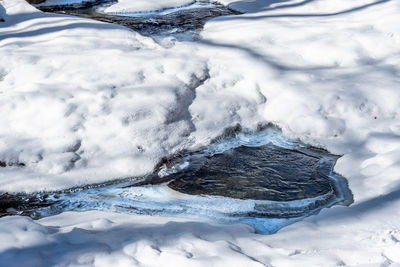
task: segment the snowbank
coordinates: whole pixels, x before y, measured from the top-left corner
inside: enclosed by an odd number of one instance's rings
[[[203,61],[188,53],[188,49],[176,50],[167,50],[159,46],[150,39],[118,26],[67,16],[41,13],[23,1],[10,0],[3,3],[8,15],[7,19],[0,31],[0,72],[1,82],[0,114],[8,114],[0,117],[0,160],[9,166],[0,169],[0,191],[17,191],[48,190],[149,173],[161,157],[183,148],[190,142],[188,135],[194,130],[187,108],[195,98],[195,89],[207,76],[207,67]]]
[[[356,199],[361,201],[395,190],[400,184],[400,154],[398,148],[400,144],[400,119],[399,62],[400,26],[397,22],[400,5],[397,1],[322,1],[241,1],[237,2],[231,1],[231,5],[241,5],[240,11],[251,11],[252,5],[257,4],[259,12],[235,16],[217,18],[206,24],[200,43],[202,53],[209,58],[210,79],[202,86],[197,89],[196,100],[190,107],[190,111],[197,120],[195,136],[205,136],[228,121],[245,119],[248,113],[257,113],[264,120],[278,124],[287,135],[300,138],[305,142],[328,148],[331,152],[344,155],[338,162],[335,170],[347,177]],[[218,116],[211,105],[219,106]],[[208,117],[215,117],[212,121],[202,120]]]
[[[109,13],[126,13],[137,12],[154,11],[161,10],[169,8],[179,7],[190,4],[194,2],[193,0],[139,0],[141,1],[135,0],[119,0],[118,2],[104,9],[104,12]]]
[[[47,0],[42,3],[35,5],[38,6],[50,6],[67,5],[71,5],[87,3],[94,2],[97,0]]]
[[[119,0],[111,5],[104,9],[104,12],[109,13],[125,13],[136,12],[155,11],[170,8],[178,7],[182,6],[187,5],[194,2],[194,0]],[[44,2],[34,6],[46,6],[69,5],[83,4],[85,3],[96,2],[96,0],[47,0]]]
[[[382,266],[400,266],[400,232],[398,226],[399,209],[392,205],[388,207],[383,204],[382,208],[374,209],[372,213],[360,207],[350,211],[343,208],[329,214],[321,214],[325,219],[315,221],[310,219],[285,228],[277,234],[268,236],[254,234],[248,226],[240,225],[222,226],[200,221],[192,221],[184,219],[141,216],[134,216],[96,211],[81,213],[67,212],[57,216],[45,218],[35,222],[25,217],[6,217],[0,219],[0,254],[1,264],[8,267],[19,266],[111,266],[287,266]],[[385,216],[385,224],[380,220],[381,216]]]

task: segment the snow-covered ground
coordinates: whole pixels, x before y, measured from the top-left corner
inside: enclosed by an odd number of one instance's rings
[[[134,0],[120,0],[116,3],[111,5],[104,10],[107,13],[121,13],[140,12],[151,11],[162,10],[162,9],[178,7],[190,4],[194,2],[193,0],[142,0],[138,1]]]
[[[119,0],[104,8],[103,12],[110,13],[132,13],[137,12],[156,11],[171,8],[179,7],[187,5],[196,1],[192,0]],[[69,5],[83,4],[85,3],[96,2],[96,0],[46,0],[46,1],[35,6],[46,6]]]
[[[398,206],[387,203],[389,199],[354,206],[352,209],[344,208],[336,208],[288,227],[273,235],[255,235],[250,227],[242,225],[221,226],[201,221],[193,221],[184,219],[128,215],[95,211],[82,213],[68,212],[56,216],[34,221],[26,217],[5,217],[0,220],[0,266],[14,267],[25,266],[180,266],[289,266],[400,266],[400,233],[398,220],[400,213]]]
[[[0,65],[1,81],[0,113],[9,115],[0,117],[0,161],[10,164],[25,163],[25,168],[11,166],[0,170],[0,188],[4,191],[25,191],[54,189],[149,173],[161,157],[183,148],[193,142],[189,136],[194,129],[188,109],[195,96],[195,89],[207,76],[207,67],[204,60],[190,54],[191,49],[171,50],[162,48],[152,40],[118,26],[67,16],[44,14],[29,6],[23,1],[4,1],[3,5],[7,10],[4,26],[0,29],[1,61]]]
[[[94,2],[97,0],[45,0],[45,1],[39,4],[36,4],[36,6],[50,6],[67,5],[83,4],[86,3]]]
[[[162,157],[183,149],[203,145],[222,133],[225,128],[241,124],[244,128],[255,130],[259,123],[272,122],[281,127],[285,134],[343,155],[334,170],[347,177],[356,202],[350,208],[336,207],[292,225],[271,236],[255,235],[246,225],[225,226],[167,218],[145,217],[99,212],[67,213],[34,222],[25,217],[7,217],[0,219],[0,265],[10,266],[33,265],[111,265],[188,265],[247,266],[257,265],[290,266],[332,266],[336,265],[363,266],[400,266],[400,213],[400,26],[399,22],[400,2],[396,0],[321,0],[273,1],[251,0],[242,1],[224,0],[224,4],[246,13],[239,16],[220,17],[207,23],[198,42],[178,43],[167,49],[147,38],[121,27],[68,16],[43,14],[21,0],[1,0],[0,15],[5,21],[0,23],[0,161],[10,165],[0,169],[0,190],[4,192],[50,190],[148,173]]]
[[[199,119],[193,136],[205,136],[229,121],[236,120],[243,124],[262,118],[281,127],[287,135],[299,137],[306,142],[325,147],[331,152],[344,155],[338,162],[335,170],[348,178],[356,200],[361,201],[394,190],[400,186],[400,74],[400,25],[397,21],[400,8],[400,1],[350,1],[344,0],[332,1],[319,1],[274,2],[268,1],[256,2],[264,5],[261,12],[218,18],[207,24],[202,34],[200,54],[209,56],[210,79],[196,91],[196,99],[189,109]],[[204,109],[205,104],[219,106],[218,117],[212,108]],[[245,3],[235,1],[232,6]],[[241,6],[240,11],[247,10]],[[211,117],[215,119],[204,120]]]

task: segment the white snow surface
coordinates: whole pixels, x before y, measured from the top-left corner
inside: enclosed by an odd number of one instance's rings
[[[34,5],[37,6],[50,6],[67,5],[81,4],[84,3],[94,2],[97,0],[46,0],[45,2],[38,4]]]
[[[121,27],[79,18],[41,13],[21,0],[1,0],[0,14],[6,21],[0,23],[0,161],[12,166],[0,168],[0,191],[5,192],[51,190],[149,173],[161,157],[182,149],[205,145],[229,127],[239,124],[254,131],[259,123],[273,122],[281,128],[285,134],[342,155],[334,170],[347,177],[356,202],[350,207],[335,207],[286,228],[271,236],[255,235],[248,227],[239,225],[225,226],[167,218],[106,213],[96,211],[83,213],[66,213],[36,221],[23,217],[0,218],[0,264],[26,266],[23,261],[32,265],[91,266],[114,265],[173,266],[295,266],[400,266],[400,213],[400,47],[399,0],[385,0],[221,1],[235,9],[248,12],[242,15],[217,18],[206,24],[199,42],[178,43],[167,49],[147,38]],[[17,167],[16,163],[24,163],[26,167]]]
[[[335,211],[325,212],[318,217],[313,217],[283,229],[275,235],[255,235],[250,227],[238,224],[225,226],[177,218],[153,217],[92,211],[81,213],[69,212],[35,221],[25,217],[5,217],[0,220],[0,265],[9,267],[30,266],[229,266],[237,267],[252,266],[400,266],[400,232],[398,227],[399,209],[392,205],[386,206],[383,201],[378,203],[381,207],[356,206],[351,211],[346,208],[336,208]],[[384,224],[381,217],[385,218]]]
[[[195,2],[192,0],[118,0],[118,2],[104,9],[104,12],[109,13],[127,13],[138,12],[155,11],[170,8],[180,7]]]
[[[149,173],[161,157],[183,148],[194,141],[189,136],[194,128],[188,109],[195,97],[195,87],[207,78],[207,67],[204,60],[190,54],[190,49],[168,50],[159,46],[151,39],[117,26],[74,17],[41,13],[23,1],[4,1],[3,6],[7,9],[6,21],[0,31],[0,71],[1,75],[0,90],[0,114],[9,114],[0,118],[0,161],[12,164],[19,162],[26,164],[26,168],[11,166],[0,170],[0,191],[19,191],[48,190]]]

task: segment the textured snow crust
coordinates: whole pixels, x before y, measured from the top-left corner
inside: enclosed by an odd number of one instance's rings
[[[69,212],[35,221],[25,217],[7,217],[0,219],[0,266],[160,266],[289,266],[399,266],[400,232],[398,226],[399,209],[393,205],[386,205],[384,201],[380,201],[381,207],[371,209],[359,204],[350,211],[346,208],[337,208],[287,227],[274,235],[255,235],[250,227],[240,224],[225,226],[217,225],[202,221],[194,221],[186,219],[121,214],[93,211],[81,213]]]
[[[271,236],[255,235],[246,225],[223,226],[177,219],[95,212],[67,213],[37,221],[22,217],[0,218],[0,263],[9,266],[45,265],[78,266],[140,265],[149,266],[269,266],[399,266],[400,244],[399,206],[400,202],[400,69],[400,2],[395,0],[222,1],[247,14],[214,19],[206,24],[198,43],[177,43],[168,50],[149,39],[118,26],[59,15],[43,14],[21,0],[2,0],[0,4],[0,14],[6,22],[0,22],[0,160],[7,167],[0,167],[0,192],[33,191],[57,189],[148,173],[162,157],[183,149],[205,145],[227,128],[239,124],[250,130],[256,130],[259,123],[274,122],[285,134],[342,155],[334,170],[347,177],[356,202],[349,208],[335,207],[286,228]]]
[[[5,26],[0,29],[1,56],[0,68],[2,75],[1,82],[0,114],[8,114],[0,117],[0,160],[12,166],[0,169],[0,191],[17,191],[48,190],[149,173],[161,157],[183,148],[189,143],[188,137],[194,128],[187,109],[195,97],[195,89],[207,76],[207,67],[203,61],[188,53],[188,49],[166,50],[147,38],[121,27],[67,16],[43,14],[21,1],[4,1],[7,12]],[[22,163],[24,168],[16,167]]]
[[[286,135],[299,138],[308,143],[327,148],[331,152],[344,156],[338,160],[335,171],[347,177],[356,200],[365,200],[397,189],[400,185],[400,108],[400,48],[400,25],[397,21],[400,5],[399,1],[324,1],[254,1],[224,2],[230,5],[244,5],[239,9],[247,14],[217,18],[206,24],[200,42],[204,53],[209,55],[210,79],[196,91],[196,99],[189,109],[198,118],[214,117],[213,120],[199,120],[194,136],[203,137],[227,122],[240,118],[243,124],[244,114],[253,113],[264,120],[278,125]],[[216,116],[213,109],[201,107],[212,104],[223,108]],[[251,9],[253,4],[257,4],[258,13]],[[247,99],[232,99],[237,95]]]
[[[46,0],[45,2],[38,4],[35,5],[38,6],[51,6],[66,5],[70,5],[81,4],[85,3],[96,2],[96,0]]]

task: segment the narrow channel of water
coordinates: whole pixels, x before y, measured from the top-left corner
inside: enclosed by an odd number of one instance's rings
[[[246,133],[240,132],[230,137],[225,137],[204,148],[194,151],[187,151],[163,160],[152,174],[145,177],[134,178],[121,182],[32,195],[0,195],[0,211],[3,215],[18,214],[28,215],[35,219],[53,215],[66,211],[104,210],[128,213],[182,217],[208,220],[223,223],[245,223],[251,225],[260,233],[272,233],[287,225],[312,214],[318,213],[321,209],[338,204],[349,205],[352,201],[352,196],[345,179],[333,172],[333,167],[338,157],[329,153],[286,138],[277,129],[268,128],[256,133]]]
[[[104,8],[116,1],[105,0],[92,3],[88,3],[77,5],[45,6],[36,6],[40,9],[45,12],[57,13],[73,15],[121,25],[132,29],[144,35],[158,40],[165,37],[174,38],[179,41],[186,40],[196,40],[206,21],[213,18],[226,15],[234,15],[239,13],[228,8],[223,5],[216,2],[212,2],[205,0],[197,0],[187,5],[179,7],[165,9],[156,11],[138,12],[118,12],[110,14],[104,12]]]

